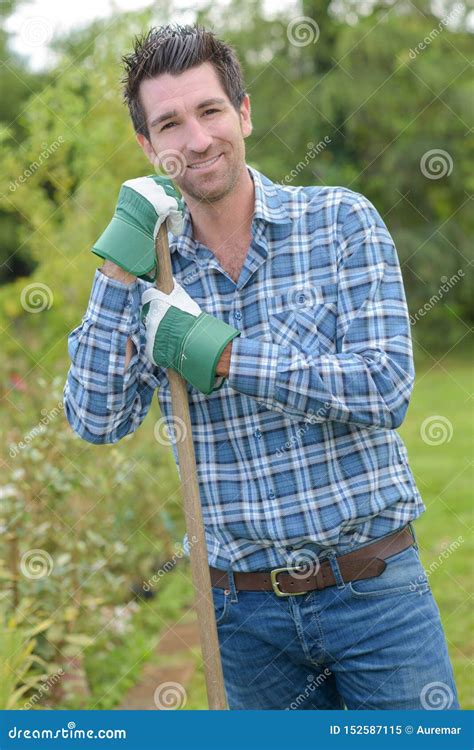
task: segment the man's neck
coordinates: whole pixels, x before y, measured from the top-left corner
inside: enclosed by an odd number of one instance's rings
[[[213,203],[195,201],[194,199],[185,197],[192,220],[194,239],[203,244],[213,251],[217,251],[230,245],[236,244],[250,237],[255,201],[254,183],[245,165],[232,191],[220,200]]]

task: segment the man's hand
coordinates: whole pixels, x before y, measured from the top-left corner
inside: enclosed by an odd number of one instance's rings
[[[142,296],[143,306],[141,316],[146,328],[146,343],[145,352],[150,361],[159,366],[173,369],[204,394],[208,394],[222,386],[224,381],[216,383],[216,378],[223,373],[217,371],[219,361],[224,350],[240,332],[223,321],[202,311],[200,307],[175,280],[173,291],[168,295],[154,288],[147,289]]]
[[[155,175],[127,180],[121,187],[114,216],[105,230],[93,246],[92,251],[101,257],[112,262],[129,274],[151,280],[156,279],[155,239],[161,225],[165,220],[168,229],[176,235],[182,233],[184,204],[180,196],[169,179]],[[112,274],[103,269],[107,276]]]

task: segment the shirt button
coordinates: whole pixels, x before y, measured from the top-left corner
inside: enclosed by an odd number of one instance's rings
[[[259,440],[262,436],[262,435],[261,431],[257,429],[254,433],[255,437],[257,437]]]
[[[306,298],[305,294],[301,294],[299,295],[298,296],[298,302],[301,304],[305,302]]]
[[[240,311],[235,311],[234,313],[234,317],[236,320],[240,320],[242,316]]]
[[[275,498],[275,494],[272,489],[268,493],[268,497],[269,499],[273,499]]]

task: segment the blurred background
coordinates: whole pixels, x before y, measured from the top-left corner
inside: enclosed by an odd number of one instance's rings
[[[277,4],[255,0],[215,0],[211,3],[80,2],[75,6],[44,0],[1,3],[0,295],[2,424],[4,428],[0,500],[0,708],[206,708],[189,572],[181,545],[184,528],[178,478],[157,402],[138,432],[115,445],[92,446],[75,437],[65,420],[61,396],[68,368],[67,337],[85,313],[97,259],[89,249],[112,215],[121,182],[150,172],[136,141],[121,93],[121,56],[131,50],[133,37],[156,24],[200,21],[234,45],[241,59],[252,104],[254,131],[247,143],[247,161],[275,181],[288,185],[343,185],[366,195],[380,212],[397,244],[410,314],[417,376],[409,412],[400,430],[427,511],[415,524],[422,560],[441,613],[463,708],[474,708],[469,677],[473,651],[470,587],[472,576],[472,370],[473,283],[471,274],[473,215],[470,199],[474,188],[472,123],[473,79],[469,72],[474,14],[464,2],[334,0]],[[450,695],[443,696],[437,707],[449,707]]]

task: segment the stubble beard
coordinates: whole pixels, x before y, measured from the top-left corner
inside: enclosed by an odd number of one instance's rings
[[[233,159],[225,165],[224,180],[214,187],[211,185],[206,190],[206,179],[202,181],[202,187],[197,186],[191,182],[188,184],[185,178],[178,186],[184,194],[189,196],[194,200],[210,204],[217,203],[232,192],[240,176],[241,171],[245,165],[245,154],[239,154],[237,158]]]

